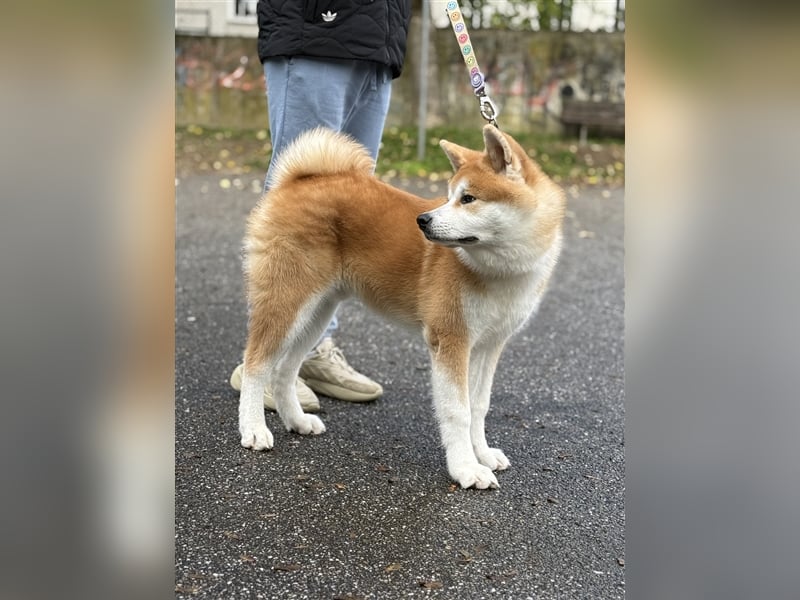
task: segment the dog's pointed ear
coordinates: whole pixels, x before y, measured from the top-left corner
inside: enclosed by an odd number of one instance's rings
[[[477,153],[476,152],[445,140],[440,140],[439,144],[445,153],[455,171],[458,171],[463,164],[471,157],[474,157]]]
[[[522,179],[522,168],[520,160],[515,154],[513,149],[504,135],[498,128],[493,125],[486,125],[483,130],[483,134],[487,156],[494,171],[514,179]]]

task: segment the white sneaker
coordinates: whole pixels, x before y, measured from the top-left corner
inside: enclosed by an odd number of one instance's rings
[[[296,383],[297,396],[304,411],[305,412],[318,412],[320,408],[319,400],[313,391],[298,377]],[[234,370],[230,378],[230,385],[234,390],[241,391],[243,364],[239,364]],[[263,399],[264,406],[269,409],[275,411],[276,407],[274,399],[269,389],[265,389]]]
[[[335,346],[332,339],[328,337],[323,340],[301,366],[300,375],[311,389],[317,393],[341,400],[353,402],[365,402],[373,400],[381,396],[383,392],[381,385],[353,369],[347,362],[340,349]]]

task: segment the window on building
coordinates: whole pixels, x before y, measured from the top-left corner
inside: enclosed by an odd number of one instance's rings
[[[257,0],[230,0],[233,5],[233,16],[251,19],[255,22]]]

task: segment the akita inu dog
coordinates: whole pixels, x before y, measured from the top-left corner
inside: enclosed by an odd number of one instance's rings
[[[373,176],[374,163],[364,148],[346,136],[320,128],[301,135],[278,159],[272,170],[270,190],[249,215],[243,255],[249,315],[239,413],[241,445],[258,451],[273,447],[273,437],[267,426],[262,401],[265,385],[271,388],[280,418],[287,429],[302,434],[322,434],[326,429],[319,417],[304,413],[295,395],[295,382],[301,362],[320,337],[340,300],[354,295],[376,311],[421,331],[431,356],[434,405],[450,476],[463,487],[499,487],[493,471],[506,469],[510,463],[502,451],[487,444],[484,427],[496,363],[507,340],[537,310],[561,250],[564,192],[546,176],[512,137],[487,124],[483,130],[485,152],[467,149],[444,140],[440,142],[454,169],[446,201],[422,199],[381,182]]]

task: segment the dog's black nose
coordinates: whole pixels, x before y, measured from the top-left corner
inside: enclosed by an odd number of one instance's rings
[[[432,220],[432,216],[427,213],[423,213],[418,216],[416,220],[418,225],[420,229],[425,230]]]

